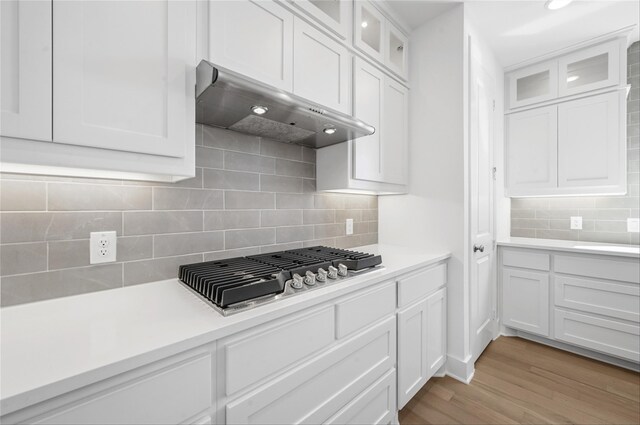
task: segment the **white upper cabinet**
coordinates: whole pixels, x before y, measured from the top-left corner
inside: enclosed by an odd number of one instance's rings
[[[557,148],[558,144],[557,121],[557,106],[554,105],[511,114],[506,117],[507,148],[506,152],[508,195],[513,196],[524,196],[533,192],[557,187]]]
[[[408,37],[376,8],[370,1],[354,1],[354,34],[353,43],[356,48],[380,63],[404,80],[408,80]]]
[[[295,5],[307,14],[312,17],[319,23],[324,26],[343,39],[349,39],[351,34],[352,14],[352,0],[289,0]]]
[[[354,6],[354,46],[374,59],[382,63],[384,62],[384,35],[386,18],[369,2],[361,1],[355,1]]]
[[[509,72],[506,77],[508,109],[513,109],[548,101],[560,100],[564,97],[577,95],[626,84],[626,37],[622,36],[612,40],[574,51],[558,57]]]
[[[293,87],[293,14],[271,0],[240,0],[236,1],[209,1],[209,60],[215,64],[235,71],[275,87],[291,92]]]
[[[559,96],[566,96],[611,86],[615,86],[619,84],[620,78],[620,43],[617,39],[609,42],[578,51],[572,54],[564,56],[559,59]]]
[[[63,1],[53,2],[53,31],[54,49],[53,64],[54,86],[54,142],[123,151],[175,157],[185,157],[185,139],[194,144],[193,116],[194,94],[190,86],[195,66],[195,3],[168,1],[149,2]]]
[[[47,141],[52,141],[52,74],[51,70],[52,52],[52,20],[52,2],[43,0],[33,1],[3,0],[0,4],[0,90],[1,94],[0,115],[0,136]]]
[[[402,33],[399,29],[389,22],[386,24],[385,39],[386,44],[385,57],[385,65],[405,80],[408,80],[408,37]]]
[[[363,60],[356,58],[354,62],[355,66],[354,75],[354,116],[373,126],[376,130],[374,134],[353,140],[354,158],[353,178],[363,180],[382,182],[384,178],[382,164],[383,154],[381,124],[383,117],[383,99],[385,88],[385,77],[383,73]]]
[[[382,178],[384,182],[401,185],[407,184],[408,176],[407,170],[408,158],[407,154],[408,148],[408,101],[409,93],[407,88],[388,77],[385,77],[384,91],[383,96],[383,115],[381,127],[382,167]]]
[[[554,59],[514,71],[506,75],[507,98],[511,109],[520,108],[506,113],[506,192],[508,196],[599,195],[620,195],[626,193],[627,166],[626,133],[627,106],[626,99],[626,36],[620,36],[614,39],[570,52]]]
[[[560,188],[588,188],[596,193],[600,192],[625,194],[626,190],[626,135],[621,133],[625,128],[624,122],[625,116],[619,112],[626,102],[624,90],[607,93],[562,103],[558,107],[558,132],[559,136],[558,151],[558,184]]]
[[[293,48],[294,54],[293,93],[324,106],[332,108],[351,115],[351,56],[347,48],[314,28],[299,18],[295,18],[294,29],[294,43]]]
[[[509,108],[515,108],[549,100],[556,98],[558,94],[558,66],[556,61],[549,61],[509,73],[508,78]]]
[[[376,132],[372,135],[358,138],[348,142],[317,150],[317,190],[334,190],[359,193],[376,193],[381,194],[406,193],[408,180],[408,89],[366,61],[356,57],[354,61],[353,96],[353,115],[376,128]]]

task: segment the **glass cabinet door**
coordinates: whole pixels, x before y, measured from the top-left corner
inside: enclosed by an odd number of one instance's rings
[[[352,0],[290,0],[298,7],[314,18],[318,22],[326,27],[338,35],[343,39],[349,38],[350,34],[352,11]]]
[[[384,63],[384,45],[383,40],[385,21],[383,16],[371,3],[362,1],[355,1],[354,43],[355,47],[379,61]]]
[[[620,43],[617,39],[613,41],[588,48],[566,56],[559,59],[559,95],[564,96],[576,94],[583,92],[616,85],[618,84],[620,79],[619,73]]]
[[[399,30],[390,23],[388,22],[385,40],[387,44],[387,48],[385,56],[385,64],[393,71],[406,80],[408,75],[408,67],[407,54],[408,38]]]
[[[508,75],[509,87],[509,108],[511,109],[552,99],[557,97],[557,77],[557,61],[550,61],[545,63],[534,65],[514,72]]]

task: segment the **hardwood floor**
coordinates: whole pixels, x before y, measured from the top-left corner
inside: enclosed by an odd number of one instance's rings
[[[519,338],[513,337],[501,337],[489,345],[476,364],[475,376],[469,386],[448,377],[431,379],[409,403],[399,413],[400,425],[417,424],[640,424],[640,374]]]

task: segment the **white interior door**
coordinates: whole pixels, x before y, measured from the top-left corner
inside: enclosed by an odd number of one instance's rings
[[[494,80],[475,57],[471,62],[470,97],[470,243],[471,254],[470,270],[470,342],[474,362],[493,338],[495,330],[494,319],[495,302],[496,296],[494,270],[494,226],[493,193],[494,188],[493,173],[494,102]]]

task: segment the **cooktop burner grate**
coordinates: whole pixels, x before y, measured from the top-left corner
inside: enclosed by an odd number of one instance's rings
[[[341,265],[348,270],[357,271],[371,268],[381,264],[381,257],[365,253],[321,246],[279,252],[205,262],[179,266],[179,279],[195,291],[218,307],[224,309],[239,303],[247,303],[260,298],[270,296],[277,296],[287,291],[287,284],[295,275],[302,276],[315,275],[321,267],[324,270]],[[289,292],[297,292],[290,288]]]

